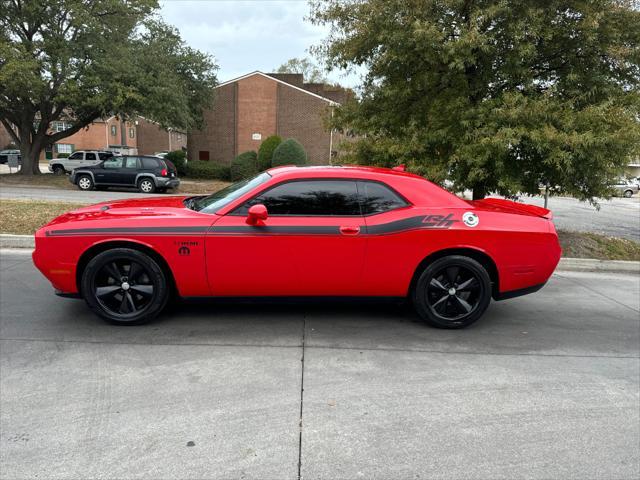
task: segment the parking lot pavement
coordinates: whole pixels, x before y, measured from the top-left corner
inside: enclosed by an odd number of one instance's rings
[[[638,276],[559,272],[543,290],[534,295],[492,304],[485,317],[469,329],[458,331],[432,330],[418,321],[408,308],[395,305],[228,305],[212,303],[176,306],[149,325],[125,328],[107,325],[92,315],[81,301],[57,298],[31,264],[29,254],[0,251],[0,469],[3,477],[91,478],[100,477],[197,478],[459,478],[637,478],[640,474],[640,280]]]

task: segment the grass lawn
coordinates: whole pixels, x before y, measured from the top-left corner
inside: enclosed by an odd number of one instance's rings
[[[64,213],[86,205],[87,204],[76,204],[64,202],[53,202],[25,200],[26,201],[0,199],[0,232],[12,234],[32,234],[39,228],[54,218]]]
[[[65,175],[44,174],[27,177],[16,174],[0,174],[0,186],[17,186],[40,187],[48,187],[66,189],[66,190],[78,188],[69,182],[69,177]],[[225,187],[230,184],[229,182],[214,180],[203,180],[181,179],[181,186],[173,192],[175,193],[194,194],[207,194],[212,193]]]
[[[640,261],[640,243],[631,240],[614,237],[610,237],[593,233],[562,231],[561,229],[558,233],[563,252],[563,257],[584,258],[590,258],[610,260],[629,260]]]
[[[73,209],[86,205],[82,203],[48,202],[49,201],[12,200],[0,199],[0,232],[14,234],[32,234],[39,228],[55,217]],[[558,233],[565,257],[606,259],[613,260],[629,260],[640,261],[640,243],[629,240],[591,233],[560,231]],[[226,182],[206,182],[210,192],[224,186]]]

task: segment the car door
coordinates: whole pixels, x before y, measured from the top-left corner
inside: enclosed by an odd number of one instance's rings
[[[85,152],[84,155],[84,161],[82,161],[82,166],[93,166],[99,163],[99,158],[97,153],[95,152]]]
[[[73,152],[64,162],[66,171],[71,171],[76,168],[82,167],[84,158],[84,152]]]
[[[207,269],[212,294],[218,296],[339,296],[362,295],[361,280],[366,243],[365,226],[360,209],[356,181],[349,179],[305,179],[284,181],[263,191],[216,222],[207,235]],[[247,210],[256,203],[267,206],[268,216],[263,225],[247,225]]]
[[[130,186],[136,186],[136,179],[141,167],[139,158],[134,156],[128,156],[124,158],[123,167],[119,173],[119,184]]]
[[[123,165],[123,157],[113,157],[104,161],[99,167],[94,170],[94,175],[96,183],[101,184],[118,185],[119,173]]]

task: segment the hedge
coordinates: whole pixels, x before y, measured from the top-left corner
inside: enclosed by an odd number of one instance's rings
[[[265,139],[260,146],[258,151],[257,162],[258,170],[263,171],[268,169],[272,167],[272,162],[273,154],[275,150],[282,142],[282,138],[277,135],[272,135]]]
[[[176,150],[168,153],[165,157],[165,159],[173,163],[177,170],[178,174],[182,176],[187,175],[186,158],[186,153],[182,150]]]
[[[302,145],[296,139],[287,139],[280,144],[274,151],[272,161],[272,166],[291,165],[304,165],[307,161],[307,155]]]
[[[231,181],[237,181],[255,176],[258,172],[257,161],[257,155],[255,151],[248,151],[240,154],[233,160],[230,169],[230,175]]]
[[[186,176],[190,178],[203,179],[212,179],[228,181],[230,180],[230,170],[228,166],[221,165],[210,161],[191,160],[187,163],[186,172]]]

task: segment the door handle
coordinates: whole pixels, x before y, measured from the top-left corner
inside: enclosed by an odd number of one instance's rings
[[[356,235],[360,233],[360,227],[358,226],[341,226],[340,229],[341,234],[346,235]]]

